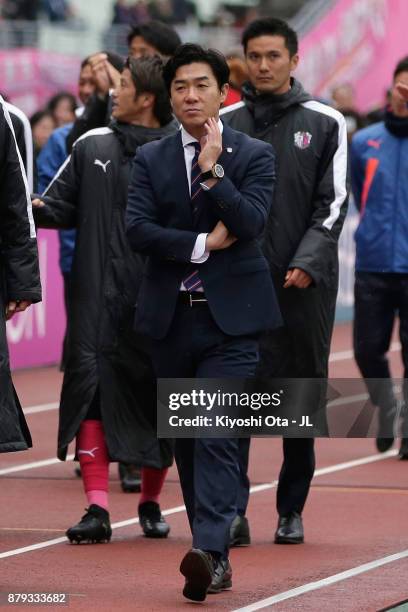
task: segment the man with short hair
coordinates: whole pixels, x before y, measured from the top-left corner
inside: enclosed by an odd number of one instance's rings
[[[264,230],[272,200],[274,180],[274,155],[272,147],[224,126],[219,119],[219,110],[227,94],[229,71],[225,58],[216,51],[206,50],[197,45],[187,44],[180,46],[164,68],[164,78],[171,97],[173,111],[182,128],[176,135],[140,148],[135,158],[129,189],[127,216],[127,234],[132,248],[148,257],[136,307],[136,329],[152,338],[152,355],[157,377],[228,378],[253,376],[258,359],[258,333],[280,324],[280,317],[267,264],[258,241]],[[207,594],[230,588],[232,571],[228,558],[230,524],[235,515],[239,472],[237,439],[176,439],[176,460],[193,538],[193,547],[182,560],[180,570],[185,578],[184,596],[195,601],[203,601]]]
[[[299,62],[297,34],[284,21],[273,18],[263,18],[250,23],[243,33],[242,39],[250,81],[243,88],[243,101],[226,109],[222,116],[230,126],[273,145],[277,158],[277,183],[274,203],[267,224],[262,248],[269,263],[285,327],[264,334],[261,340],[261,355],[258,374],[266,378],[327,378],[329,350],[334,320],[338,278],[338,260],[337,245],[347,208],[347,132],[344,118],[339,112],[314,100],[291,75]],[[283,439],[284,461],[280,472],[277,493],[278,527],[275,534],[275,543],[302,543],[304,538],[301,516],[309,490],[315,467],[314,442],[312,438],[288,438]],[[231,528],[231,544],[247,546],[250,542],[248,522],[245,515],[249,496],[249,481],[247,475],[249,439],[241,439],[241,487],[238,502],[238,514]],[[320,398],[316,398],[316,411],[325,408],[325,393],[322,387]]]
[[[164,23],[156,20],[152,20],[145,23],[134,26],[128,35],[127,39],[129,50],[129,55],[136,58],[146,56],[159,55],[166,59],[172,56],[175,52],[177,48],[181,43],[181,39],[175,29]]]
[[[172,451],[167,442],[156,440],[155,423],[155,377],[144,339],[132,332],[133,312],[142,275],[143,260],[130,249],[125,234],[125,213],[130,165],[138,146],[177,131],[162,75],[162,61],[157,57],[128,61],[113,96],[113,120],[109,127],[90,131],[77,141],[71,154],[43,195],[44,205],[36,200],[36,220],[40,226],[53,228],[74,227],[78,230],[72,268],[72,286],[67,358],[61,395],[58,440],[58,457],[64,461],[69,443],[75,438],[84,486],[89,506],[80,522],[66,531],[70,542],[96,542],[109,541],[111,534],[108,500],[109,461],[142,466],[142,489],[138,510],[141,528],[147,537],[166,538],[170,530],[160,512],[159,497],[168,467],[172,461]]]
[[[36,236],[27,181],[20,152],[18,148],[12,121],[2,97],[0,95],[0,249],[1,253],[0,264],[0,453],[23,450],[32,446],[30,434],[16,393],[11,378],[7,344],[5,320],[11,318],[15,313],[24,311],[33,303],[41,301],[41,291]]]
[[[68,153],[70,153],[73,145],[79,137],[88,131],[100,127],[107,126],[110,120],[111,108],[110,92],[117,86],[120,79],[120,74],[124,66],[124,61],[122,57],[115,53],[104,51],[92,55],[85,59],[81,68],[81,72],[83,76],[79,83],[79,88],[85,87],[85,81],[81,86],[81,80],[86,77],[86,101],[83,109],[75,121],[66,138],[66,144]],[[91,86],[94,90],[88,95]]]
[[[408,376],[408,239],[407,235],[408,213],[408,105],[403,93],[408,92],[408,55],[398,63],[394,71],[390,102],[383,121],[374,124],[358,132],[352,140],[351,158],[352,185],[356,203],[360,211],[360,222],[356,232],[354,351],[356,362],[366,382],[372,403],[379,407],[379,425],[376,443],[379,452],[385,452],[392,446],[396,432],[397,404],[387,357],[396,316],[399,318],[399,332],[402,349],[401,353],[404,366],[404,390],[405,411],[402,424],[402,440],[399,454],[401,459],[408,459],[408,390],[406,380]]]

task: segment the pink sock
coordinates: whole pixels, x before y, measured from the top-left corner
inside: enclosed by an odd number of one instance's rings
[[[89,504],[96,504],[108,510],[108,490],[109,468],[109,457],[102,422],[98,420],[84,420],[81,424],[77,437],[77,453],[80,464],[85,493]]]
[[[141,494],[139,502],[139,505],[149,501],[159,503],[159,498],[168,470],[167,468],[163,469],[159,469],[143,467],[141,472],[142,476],[141,490]]]

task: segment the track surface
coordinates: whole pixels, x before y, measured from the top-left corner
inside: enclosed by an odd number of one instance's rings
[[[281,441],[277,439],[255,439],[252,445],[250,471],[253,488],[248,515],[252,532],[252,547],[232,550],[233,590],[217,595],[210,595],[202,606],[211,610],[245,610],[270,609],[278,612],[309,611],[372,612],[408,598],[408,462],[399,461],[393,452],[379,456],[372,440],[317,440],[317,472],[304,514],[306,544],[298,546],[278,546],[272,543],[276,520],[274,481],[278,475],[281,459]],[[26,453],[0,455],[0,593],[17,592],[69,593],[69,609],[89,611],[138,610],[189,610],[192,605],[181,596],[182,578],[178,571],[179,562],[191,543],[175,468],[170,471],[161,499],[162,509],[167,511],[172,533],[167,541],[144,539],[135,520],[138,495],[121,493],[115,465],[111,466],[110,511],[115,527],[111,544],[71,546],[65,542],[65,529],[79,519],[86,504],[80,481],[74,476],[72,462],[60,463],[55,458],[57,418],[57,404],[62,375],[54,368],[15,373],[15,382],[26,412],[35,447]],[[351,334],[348,324],[336,326],[332,347],[331,376],[358,377],[350,352]],[[390,354],[394,375],[401,376],[399,353],[396,345]],[[56,605],[35,609],[58,610]],[[19,605],[9,609],[25,610],[29,607]]]

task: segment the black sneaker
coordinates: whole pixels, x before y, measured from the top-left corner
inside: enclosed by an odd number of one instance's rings
[[[151,538],[166,538],[170,531],[170,527],[166,522],[161,513],[160,506],[154,502],[149,501],[139,505],[138,509],[139,519],[144,535]]]
[[[119,463],[118,466],[119,475],[121,483],[121,487],[124,492],[132,492],[137,493],[141,492],[141,481],[142,481],[140,468],[134,465],[130,464]]]
[[[80,522],[66,531],[66,535],[71,543],[79,543],[83,542],[88,543],[94,543],[109,542],[111,538],[112,533],[108,511],[101,507],[93,503],[89,508],[86,509],[86,514],[81,518]]]

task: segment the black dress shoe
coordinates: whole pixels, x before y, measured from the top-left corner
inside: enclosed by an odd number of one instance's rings
[[[232,569],[230,563],[228,559],[221,559],[217,560],[213,559],[213,578],[209,587],[207,591],[210,594],[215,594],[228,589],[232,588]]]
[[[382,453],[386,452],[387,451],[392,447],[394,442],[394,438],[386,438],[378,437],[380,438],[376,438],[376,446],[378,451]]]
[[[402,460],[408,460],[408,438],[402,438],[399,453],[399,459]]]
[[[149,501],[139,505],[138,509],[139,519],[144,535],[151,538],[166,538],[170,531],[170,527],[166,522],[161,513],[160,506],[154,502]]]
[[[245,547],[250,545],[250,531],[248,521],[246,517],[237,515],[234,519],[231,525],[230,530],[230,547]]]
[[[278,525],[275,535],[275,543],[280,544],[296,544],[303,543],[304,539],[303,525],[301,515],[296,512],[292,512],[285,516],[279,516]]]
[[[137,493],[141,491],[141,470],[137,466],[130,464],[119,463],[118,466],[119,475],[121,483],[121,487],[124,492],[133,492]]]
[[[80,522],[66,531],[66,535],[70,542],[81,543],[94,543],[109,542],[111,538],[112,532],[108,511],[101,507],[93,503],[87,510],[86,514],[81,518]]]
[[[211,554],[199,549],[192,548],[183,558],[180,565],[180,571],[186,580],[183,592],[184,597],[193,601],[204,601],[207,595],[207,591],[211,584],[213,579],[214,566],[214,562]]]
[[[232,587],[232,570],[228,559],[217,559],[207,551],[193,548],[186,554],[181,563],[180,567],[180,571],[186,579],[183,594],[187,599],[194,601],[204,601],[206,597],[207,593],[215,594]]]
[[[397,414],[397,406],[394,402],[391,406],[379,408],[379,423],[378,436],[376,439],[376,446],[379,452],[383,453],[389,450],[392,446],[394,442],[394,436],[395,422]]]

